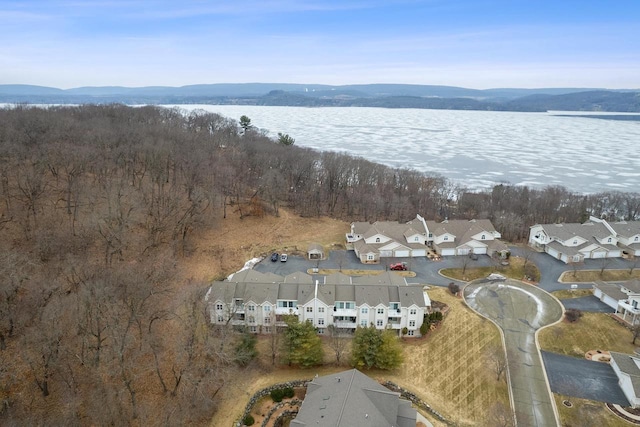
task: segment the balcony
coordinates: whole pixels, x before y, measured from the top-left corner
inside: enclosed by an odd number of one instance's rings
[[[401,329],[401,322],[399,321],[389,321],[387,324],[389,328],[396,330]]]
[[[334,322],[333,324],[336,328],[349,329],[354,329],[357,327],[357,323],[355,322],[337,321],[339,322]]]
[[[402,316],[402,311],[399,309],[388,309],[388,317],[391,318],[397,318]]]
[[[286,307],[276,307],[275,310],[276,315],[287,315],[291,314],[293,315],[297,315],[299,314],[297,306],[296,308]]]
[[[356,317],[359,310],[355,309],[334,309],[333,314],[334,318],[336,316],[341,316]]]
[[[627,313],[636,314],[640,314],[640,308],[634,307],[633,305],[629,304],[629,300],[624,300],[626,301],[620,301],[618,302],[618,306],[623,308]]]

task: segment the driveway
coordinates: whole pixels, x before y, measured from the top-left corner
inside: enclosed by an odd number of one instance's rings
[[[607,363],[598,362],[542,351],[542,356],[547,372],[551,389],[555,393],[580,398],[603,402],[618,404],[624,407],[628,407],[629,403],[618,383],[618,379],[611,366]]]
[[[560,300],[563,305],[566,309],[578,309],[582,311],[588,312],[603,313],[614,313],[615,310],[592,295],[583,297],[564,299]]]
[[[540,357],[535,337],[536,331],[545,326],[554,323],[562,317],[562,308],[554,298],[536,287],[511,280],[501,282],[477,282],[469,284],[464,290],[465,301],[474,310],[495,322],[502,330],[507,353],[508,377],[518,426],[547,426],[558,425],[555,407],[546,379],[544,367]]]

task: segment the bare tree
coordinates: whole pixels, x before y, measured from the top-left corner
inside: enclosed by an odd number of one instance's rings
[[[340,364],[343,356],[348,350],[353,334],[341,328],[337,328],[333,325],[329,325],[327,329],[329,333],[329,340],[328,345],[333,351],[335,355],[336,359],[336,364]]]
[[[507,367],[507,362],[505,353],[504,348],[500,345],[493,345],[488,351],[487,357],[488,357],[492,366],[494,372],[496,376],[496,381],[499,381],[503,377]]]

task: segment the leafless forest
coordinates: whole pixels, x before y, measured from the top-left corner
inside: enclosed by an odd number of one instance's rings
[[[490,218],[506,239],[517,241],[526,237],[529,226],[537,222],[581,221],[592,215],[623,219],[640,219],[640,195],[636,193],[577,194],[560,187],[537,189],[500,185],[484,193],[471,193],[440,176],[430,176],[411,170],[393,169],[355,157],[279,144],[254,129],[242,129],[236,121],[203,111],[189,114],[159,107],[90,106],[35,108],[20,106],[0,110],[0,425],[164,425],[205,423],[216,409],[216,395],[238,368],[233,362],[234,335],[209,328],[200,285],[176,289],[176,266],[192,253],[200,231],[221,228],[228,209],[252,216],[277,215],[281,206],[303,216],[328,216],[348,220],[410,220],[417,212],[428,219],[459,218]]]

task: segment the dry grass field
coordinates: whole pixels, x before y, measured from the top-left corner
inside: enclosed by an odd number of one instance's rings
[[[497,273],[510,278],[518,280],[522,280],[525,275],[524,258],[512,256],[509,260],[509,265],[499,265],[483,267],[473,267],[468,264],[463,274],[463,267],[444,269],[440,272],[445,276],[455,279],[465,281],[472,281],[478,279],[484,278],[493,273]],[[539,281],[540,273],[533,263],[529,262],[527,267],[531,270],[529,273],[535,281]]]
[[[554,395],[562,426],[589,427],[589,426],[598,427],[602,426],[613,427],[628,427],[632,425],[611,413],[603,403],[555,394]],[[568,400],[572,406],[568,407],[563,404],[564,400]]]
[[[576,322],[572,323],[564,321],[544,329],[539,334],[539,342],[542,349],[548,351],[576,357],[583,357],[587,351],[597,349],[627,353],[633,353],[636,346],[632,344],[632,332],[606,314],[584,312],[582,317]]]
[[[564,290],[555,291],[551,293],[554,296],[559,299],[565,299],[578,298],[593,295],[593,289],[568,289]]]
[[[601,270],[587,270],[567,271],[562,274],[559,279],[560,282],[581,282],[610,281],[624,281],[636,278],[640,278],[640,269],[626,269],[624,270],[605,270],[601,272]]]

